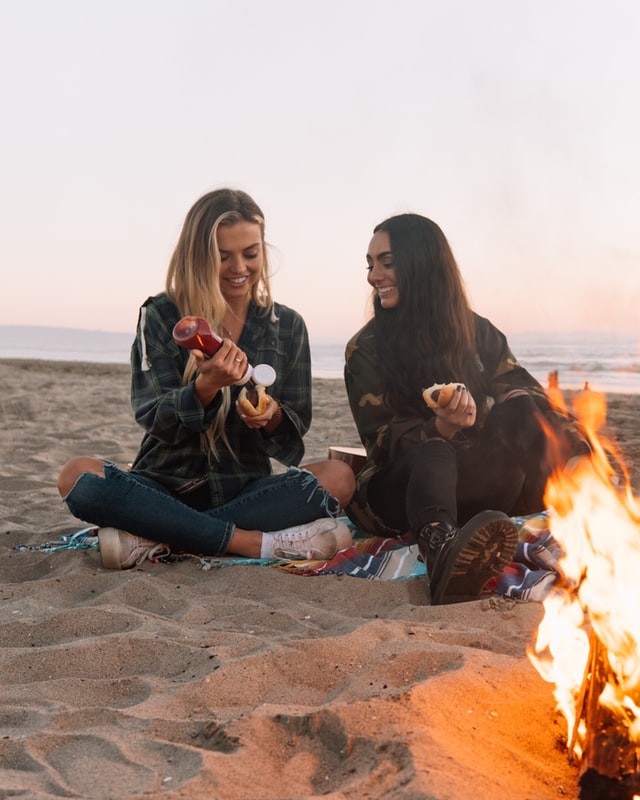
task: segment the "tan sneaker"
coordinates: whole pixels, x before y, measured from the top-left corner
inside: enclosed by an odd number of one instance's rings
[[[107,569],[129,569],[140,564],[146,560],[151,560],[170,555],[171,551],[168,546],[139,537],[118,529],[108,527],[99,529],[98,534],[99,545],[103,566]]]
[[[274,538],[273,545],[273,557],[292,560],[327,560],[331,558],[339,551],[351,546],[352,542],[351,532],[344,522],[331,518],[322,518],[311,522],[272,533]]]

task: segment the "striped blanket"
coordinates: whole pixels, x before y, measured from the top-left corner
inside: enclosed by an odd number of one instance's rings
[[[408,537],[396,539],[367,536],[355,528],[347,518],[342,518],[352,531],[354,544],[328,561],[292,561],[284,562],[271,559],[253,559],[230,556],[214,558],[184,554],[160,560],[166,562],[189,559],[194,560],[205,570],[240,564],[267,565],[298,575],[313,576],[328,574],[340,574],[372,580],[400,580],[425,576],[426,570],[415,544],[411,544]],[[519,532],[519,541],[514,562],[485,587],[485,594],[496,594],[520,600],[542,601],[554,584],[561,572],[558,562],[562,554],[549,529],[549,511],[534,515],[513,518]],[[71,549],[98,549],[97,531],[94,527],[84,529],[40,545],[19,545],[14,549],[47,552]]]
[[[408,534],[404,539],[392,539],[366,536],[359,531],[345,517],[344,522],[352,529],[354,545],[340,552],[328,562],[293,561],[277,565],[289,572],[302,575],[343,574],[370,579],[383,580],[400,580],[425,575],[426,567],[420,558],[417,546],[410,543]],[[488,583],[484,590],[484,594],[496,594],[520,600],[542,601],[554,584],[561,572],[558,562],[562,554],[549,529],[549,512],[542,512],[536,515],[512,518],[519,530],[519,540],[514,560],[499,577]]]

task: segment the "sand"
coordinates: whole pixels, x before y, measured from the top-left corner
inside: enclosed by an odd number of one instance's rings
[[[569,764],[564,748],[565,722],[554,709],[552,687],[541,679],[525,655],[544,611],[541,605],[490,598],[452,606],[426,607],[420,581],[378,582],[339,576],[300,577],[268,567],[236,566],[202,572],[194,561],[148,565],[126,572],[104,571],[96,551],[16,552],[14,544],[37,544],[81,527],[60,502],[54,485],[59,467],[73,454],[100,454],[124,465],[131,459],[141,436],[128,407],[128,366],[1,360],[0,592],[1,602],[0,798],[215,798],[247,800],[266,798],[407,798],[411,800],[463,800],[502,795],[527,800],[578,796],[576,767]],[[314,381],[315,418],[307,440],[309,458],[325,458],[329,445],[359,445],[341,381]],[[640,484],[640,396],[611,395],[609,399],[609,428],[617,437],[631,471],[635,492]]]

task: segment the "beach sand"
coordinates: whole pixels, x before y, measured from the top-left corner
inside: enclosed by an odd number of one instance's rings
[[[541,679],[525,655],[543,613],[542,605],[490,598],[452,606],[426,607],[420,581],[378,582],[339,576],[300,577],[270,567],[234,566],[202,572],[194,561],[147,565],[125,572],[103,570],[97,551],[16,552],[15,544],[37,544],[83,527],[63,506],[55,489],[56,472],[69,457],[79,454],[105,455],[124,466],[134,455],[141,435],[128,406],[128,366],[1,360],[0,592],[1,600],[0,798],[213,798],[251,800],[266,798],[405,798],[413,800],[462,800],[500,796],[531,800],[578,796],[576,767],[569,764],[564,747],[566,725],[555,709],[551,686]],[[307,439],[308,459],[325,458],[329,445],[359,445],[341,380],[314,380],[314,423]],[[636,493],[640,482],[640,396],[610,395],[608,425],[625,455]]]

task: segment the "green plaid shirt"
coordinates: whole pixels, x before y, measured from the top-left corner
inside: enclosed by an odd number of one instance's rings
[[[176,307],[164,293],[147,299],[140,311],[137,334],[131,352],[132,375],[131,401],[136,420],[146,431],[131,471],[153,478],[174,492],[184,492],[208,484],[212,508],[234,498],[251,481],[271,473],[270,457],[286,465],[298,465],[304,453],[303,437],[310,425],[312,408],[310,355],[306,325],[298,312],[276,303],[270,313],[251,305],[239,345],[253,365],[263,363],[271,365],[276,371],[276,381],[267,391],[282,403],[283,421],[270,438],[246,426],[235,411],[235,402],[241,387],[232,387],[232,407],[227,418],[225,430],[236,460],[222,441],[218,441],[219,460],[212,458],[201,444],[201,436],[212,423],[221,403],[220,393],[207,408],[202,406],[194,391],[195,378],[185,386],[181,380],[190,353],[173,342],[172,330],[180,315]]]

